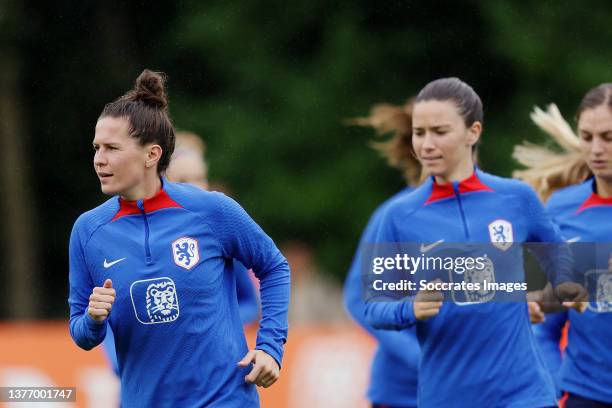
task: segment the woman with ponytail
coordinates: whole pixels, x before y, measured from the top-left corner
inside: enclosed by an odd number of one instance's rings
[[[591,296],[586,313],[580,314],[571,311],[546,315],[545,321],[534,328],[551,369],[560,366],[557,376],[560,389],[567,393],[564,397],[566,408],[595,408],[612,407],[612,354],[609,341],[612,337],[612,279],[610,273],[602,273],[610,268],[612,221],[612,83],[604,83],[587,92],[577,110],[578,135],[574,136],[567,126],[554,125],[561,123],[558,114],[548,116],[548,120],[553,126],[546,129],[559,142],[559,129],[565,129],[564,153],[556,154],[534,145],[524,145],[515,150],[515,157],[529,168],[516,174],[538,188],[542,197],[550,196],[547,202],[548,210],[568,242],[576,242],[580,250],[594,250],[595,256],[584,257],[581,262],[594,262],[598,272],[587,276]],[[568,343],[562,363],[558,343],[565,321],[569,321]],[[540,160],[525,159],[539,156]]]
[[[192,185],[171,183],[164,176],[174,149],[175,135],[169,115],[163,74],[146,70],[137,79],[134,89],[104,107],[95,127],[93,164],[103,193],[114,196],[101,205],[81,215],[74,224],[70,240],[70,295],[70,334],[79,347],[89,350],[102,342],[109,326],[114,333],[121,386],[121,405],[128,407],[259,407],[256,385],[266,387],[277,381],[287,332],[287,310],[289,298],[289,270],[287,262],[271,240],[237,203],[220,193],[208,192]],[[252,269],[261,282],[262,318],[255,348],[249,352],[244,336],[236,297],[233,258]]]
[[[378,346],[371,365],[370,384],[367,396],[372,403],[373,408],[383,407],[392,408],[411,408],[416,406],[418,361],[420,353],[414,328],[397,331],[376,330],[366,320],[364,312],[364,297],[362,293],[361,256],[361,252],[358,247],[345,282],[344,291],[344,302],[349,315],[378,341]],[[379,136],[392,135],[388,141],[376,141],[371,144],[387,161],[390,166],[401,171],[408,186],[380,205],[373,213],[361,237],[359,246],[374,240],[374,235],[385,209],[393,199],[409,194],[421,180],[421,168],[412,149],[412,100],[408,100],[403,106],[395,106],[388,104],[380,104],[373,107],[369,117],[350,120],[348,124],[373,127]]]
[[[475,167],[474,154],[483,128],[483,109],[481,99],[469,85],[457,78],[442,78],[429,83],[417,94],[412,111],[412,145],[420,164],[430,177],[411,193],[393,200],[386,207],[371,242],[375,253],[363,261],[376,277],[365,298],[364,314],[367,322],[377,329],[401,331],[415,326],[420,349],[417,406],[430,408],[515,407],[538,408],[556,406],[553,384],[537,351],[529,323],[524,292],[519,292],[512,302],[500,291],[470,289],[451,291],[448,298],[435,286],[473,279],[520,284],[524,273],[519,244],[523,242],[562,242],[560,234],[547,215],[533,190],[524,183],[491,175]],[[464,260],[465,252],[490,258],[480,267],[470,267],[469,277],[465,270],[409,270],[422,274],[410,281],[419,289],[422,281],[433,284],[413,296],[413,291],[394,293],[375,287],[386,276],[397,277],[396,259],[402,259],[402,248],[410,247],[412,260],[444,256],[440,249],[443,243],[466,244],[453,246],[456,259]],[[557,259],[546,257],[547,272],[556,285],[557,293],[571,302],[566,305],[579,308],[580,289],[562,267],[566,255]],[[496,263],[504,253],[516,254],[517,258],[502,264]],[[383,260],[388,274],[372,269]],[[402,281],[382,282],[394,286],[408,279],[408,274],[401,274]],[[398,352],[407,352],[407,344]],[[385,256],[377,257],[381,249]],[[447,281],[437,282],[443,276]],[[392,249],[390,254],[383,247]]]

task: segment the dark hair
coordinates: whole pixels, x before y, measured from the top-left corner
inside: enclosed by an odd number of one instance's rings
[[[398,106],[387,103],[376,104],[371,109],[368,117],[358,118],[347,120],[345,124],[372,127],[376,132],[378,137],[383,137],[391,133],[391,137],[385,141],[376,140],[371,142],[371,146],[385,158],[390,166],[402,171],[404,178],[409,185],[415,185],[422,181],[421,167],[414,153],[412,145],[412,109],[415,98],[410,98],[405,104]]]
[[[612,83],[603,83],[594,88],[593,88],[586,93],[578,107],[576,115],[576,120],[579,120],[580,116],[585,110],[595,108],[602,105],[606,105],[612,110]]]
[[[173,126],[168,111],[168,101],[164,86],[166,78],[165,74],[145,69],[136,80],[134,88],[113,102],[106,104],[98,120],[105,117],[126,118],[129,122],[129,135],[137,139],[140,145],[154,143],[160,145],[163,153],[158,163],[157,172],[161,174],[167,169],[175,146],[175,138]]]
[[[435,80],[429,83],[420,91],[415,100],[415,103],[431,100],[442,101],[452,101],[456,104],[459,114],[463,119],[466,127],[470,127],[476,121],[483,123],[483,106],[480,98],[470,86],[455,76],[450,78],[443,78]]]

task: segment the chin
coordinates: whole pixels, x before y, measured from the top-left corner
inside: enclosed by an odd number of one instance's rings
[[[112,195],[116,195],[119,193],[117,189],[110,186],[101,185],[101,190],[104,194],[114,196]]]
[[[431,176],[438,177],[443,176],[445,175],[445,171],[439,167],[437,166],[426,167],[424,169],[427,174]]]

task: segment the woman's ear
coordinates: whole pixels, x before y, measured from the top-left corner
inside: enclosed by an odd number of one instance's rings
[[[468,143],[471,147],[472,146],[476,145],[480,138],[480,136],[482,132],[482,126],[481,122],[477,121],[476,120],[468,129]]]
[[[148,145],[146,148],[146,153],[145,166],[148,168],[155,167],[161,158],[163,152],[161,147],[156,144],[152,145]]]

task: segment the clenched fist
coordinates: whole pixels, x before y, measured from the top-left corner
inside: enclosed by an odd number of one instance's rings
[[[116,296],[115,288],[112,288],[112,282],[110,279],[106,279],[102,287],[94,287],[89,299],[89,306],[87,311],[91,318],[98,322],[102,322],[107,319],[109,315]]]
[[[444,297],[443,292],[432,290],[420,290],[417,294],[413,303],[413,307],[414,315],[417,320],[423,321],[438,314],[443,303]],[[441,281],[437,278],[434,283]]]

